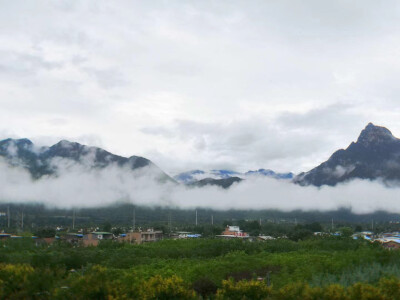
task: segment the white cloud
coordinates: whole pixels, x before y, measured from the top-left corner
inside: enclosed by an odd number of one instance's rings
[[[219,210],[234,209],[279,209],[284,211],[301,210],[309,211],[314,210],[326,211],[346,207],[359,214],[381,210],[400,213],[400,204],[398,200],[398,188],[389,188],[378,182],[356,180],[333,187],[302,187],[284,180],[278,180],[256,176],[234,185],[227,190],[213,186],[208,186],[201,188],[188,188],[172,183],[160,184],[156,179],[159,174],[157,170],[147,167],[134,171],[112,165],[103,169],[93,169],[89,161],[85,164],[77,164],[73,161],[62,159],[57,159],[52,162],[57,170],[58,176],[44,176],[39,180],[33,181],[27,171],[17,168],[10,168],[1,160],[0,165],[0,199],[5,202],[22,203],[43,203],[49,206],[62,207],[89,207],[113,204],[117,201],[124,201],[140,205],[151,206],[158,205],[166,207],[191,208],[211,208]]]
[[[167,171],[182,169],[227,167],[236,169],[273,168],[279,171],[304,171],[326,159],[337,148],[346,147],[369,121],[386,126],[395,134],[400,135],[398,96],[400,29],[398,22],[399,5],[397,1],[326,1],[309,0],[296,3],[292,1],[158,1],[154,2],[124,1],[91,1],[79,2],[42,0],[33,2],[2,1],[0,14],[0,137],[27,137],[39,142],[64,138],[81,141],[81,137],[97,137],[93,142],[115,153],[127,156],[135,154],[147,157]],[[169,133],[161,138],[156,129]]]

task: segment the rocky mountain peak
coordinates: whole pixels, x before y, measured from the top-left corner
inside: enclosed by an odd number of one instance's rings
[[[369,123],[361,133],[359,137],[358,138],[357,143],[364,145],[366,147],[370,146],[372,144],[380,144],[393,141],[395,139],[391,132],[391,131],[384,127],[374,125],[373,123]]]
[[[95,147],[91,147],[74,142],[63,140],[49,147],[35,148],[34,144],[28,139],[8,139],[4,140],[0,140],[0,159],[2,159],[11,166],[23,168],[30,172],[34,179],[38,179],[45,175],[57,176],[58,168],[60,159],[70,160],[68,162],[84,168],[81,170],[96,169],[100,170],[109,166],[125,167],[124,173],[126,169],[135,170],[144,167],[151,167],[155,179],[160,182],[176,182],[149,160],[143,157],[137,156],[133,156],[129,158],[113,154],[103,149]]]
[[[369,123],[362,131],[356,143],[352,143],[345,149],[341,149],[335,152],[328,160],[311,170],[295,177],[294,182],[303,185],[307,185],[311,184],[316,186],[329,185],[333,186],[340,182],[348,181],[355,178],[372,180],[379,179],[392,184],[396,182],[400,183],[400,140],[393,136],[391,132],[386,128]]]

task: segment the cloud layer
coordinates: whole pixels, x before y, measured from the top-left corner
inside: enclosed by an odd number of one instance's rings
[[[157,170],[147,167],[134,171],[112,165],[102,169],[94,169],[89,165],[75,163],[71,161],[55,160],[59,176],[46,176],[38,180],[33,181],[27,171],[19,168],[11,168],[3,162],[0,163],[0,198],[2,202],[25,203],[43,203],[49,206],[62,207],[88,207],[108,205],[121,201],[147,206],[158,206],[184,208],[211,208],[219,210],[234,209],[278,209],[284,211],[290,211],[299,209],[307,211],[314,210],[326,211],[346,207],[357,213],[369,213],[377,210],[381,210],[400,213],[400,204],[398,200],[398,188],[388,188],[378,182],[373,182],[358,180],[332,187],[302,187],[285,180],[279,180],[263,177],[251,177],[227,190],[213,186],[208,186],[201,188],[190,188],[172,183],[161,184],[154,179],[159,174]]]

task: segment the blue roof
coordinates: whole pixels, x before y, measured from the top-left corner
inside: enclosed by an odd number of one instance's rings
[[[201,234],[188,234],[187,237],[190,238],[197,238],[201,237]]]

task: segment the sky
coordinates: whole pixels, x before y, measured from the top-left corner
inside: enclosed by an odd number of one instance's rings
[[[307,171],[325,160],[337,149],[347,147],[369,122],[389,128],[395,136],[400,136],[400,84],[400,3],[396,1],[247,1],[40,1],[0,1],[0,138],[28,138],[40,145],[49,145],[65,139],[103,148],[113,153],[126,156],[140,155],[150,159],[169,174],[194,169],[224,168],[239,171],[268,168],[278,171]]]

